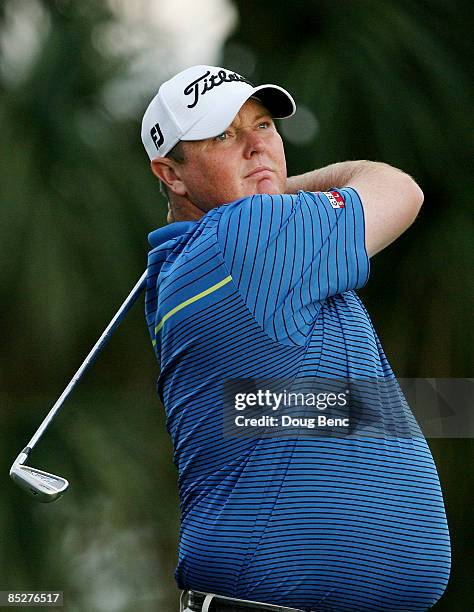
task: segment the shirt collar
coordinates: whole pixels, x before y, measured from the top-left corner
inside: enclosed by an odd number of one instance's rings
[[[155,248],[168,241],[191,231],[199,225],[199,221],[181,221],[177,222],[174,222],[166,226],[157,229],[148,235],[148,240],[151,247]]]

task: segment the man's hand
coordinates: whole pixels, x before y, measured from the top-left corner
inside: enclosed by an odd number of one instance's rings
[[[365,240],[369,258],[385,248],[406,230],[414,221],[424,200],[423,192],[410,176],[395,168],[383,163],[361,160],[338,163],[297,176],[289,177],[287,181],[287,193],[295,193],[300,189],[307,191],[327,191],[333,188],[353,187],[358,193],[363,203],[365,219]]]

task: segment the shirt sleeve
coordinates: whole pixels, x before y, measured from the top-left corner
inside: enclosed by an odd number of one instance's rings
[[[247,306],[263,329],[274,339],[299,344],[304,343],[314,324],[323,302],[332,296],[363,286],[368,280],[370,265],[365,246],[365,228],[362,202],[354,189],[346,188],[327,192],[300,192],[296,195],[256,195],[221,207],[217,236],[225,262],[236,285]]]

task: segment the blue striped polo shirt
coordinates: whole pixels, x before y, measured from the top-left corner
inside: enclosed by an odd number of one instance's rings
[[[450,570],[450,543],[440,483],[429,448],[423,436],[296,436],[292,437],[226,436],[223,431],[223,387],[226,380],[328,377],[352,377],[395,378],[367,312],[355,292],[369,280],[369,261],[365,247],[363,206],[355,189],[347,188],[326,193],[300,192],[296,195],[256,195],[214,208],[196,222],[174,223],[153,233],[148,262],[146,318],[160,368],[158,391],[164,406],[178,470],[181,511],[180,549],[176,577],[179,587],[315,611],[427,611],[444,593]],[[383,418],[386,407],[380,399],[378,409]]]

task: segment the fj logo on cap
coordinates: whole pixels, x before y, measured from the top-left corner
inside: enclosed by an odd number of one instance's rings
[[[157,149],[159,149],[161,145],[162,145],[164,141],[164,137],[158,123],[156,123],[152,128],[150,132],[151,137]]]

